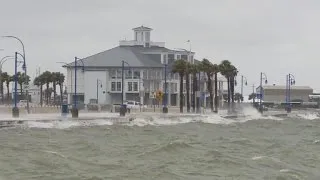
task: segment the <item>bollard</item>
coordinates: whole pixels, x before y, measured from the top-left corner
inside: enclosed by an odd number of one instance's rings
[[[163,108],[163,113],[168,113],[168,108],[169,107],[165,106]]]
[[[74,106],[71,110],[72,116],[72,118],[78,118],[78,114],[79,112],[77,108],[75,107]]]

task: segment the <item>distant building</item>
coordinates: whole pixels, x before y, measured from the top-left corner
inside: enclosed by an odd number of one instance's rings
[[[266,102],[282,103],[286,102],[286,86],[279,86],[275,85],[271,86],[272,85],[265,85],[267,86],[262,86],[262,100]],[[309,100],[309,95],[313,94],[313,90],[311,87],[307,86],[291,86],[290,91],[290,98],[292,102],[295,101],[299,101],[308,102]],[[259,95],[258,95],[260,91],[260,86],[256,88],[257,92],[258,99],[260,99]]]
[[[77,90],[78,102],[87,104],[94,99],[98,99],[98,104],[110,104],[121,103],[121,98],[122,86],[124,86],[124,100],[129,100],[140,101],[146,104],[150,104],[152,98],[155,91],[160,90],[164,91],[165,64],[168,64],[167,74],[168,105],[178,105],[179,101],[179,75],[171,73],[172,65],[175,60],[179,59],[183,59],[193,64],[197,62],[194,58],[195,53],[187,50],[173,50],[166,48],[164,42],[155,42],[151,41],[151,28],[141,26],[133,29],[134,40],[123,40],[119,42],[119,46],[82,59],[77,61],[77,66],[84,66],[84,68],[78,68],[77,73]],[[67,83],[68,103],[72,103],[74,98],[74,62],[62,67],[67,68]],[[122,84],[122,61],[126,61],[124,76],[124,84]],[[200,88],[207,91],[203,82]],[[221,80],[220,87],[223,87]]]

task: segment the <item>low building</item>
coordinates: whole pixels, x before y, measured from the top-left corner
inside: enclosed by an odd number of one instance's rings
[[[262,86],[262,100],[265,102],[284,103],[286,102],[286,93],[287,91],[286,86],[270,85],[265,85],[267,86]],[[296,101],[308,102],[309,100],[309,95],[313,94],[313,90],[311,87],[307,86],[291,86],[290,91],[290,96],[291,102],[298,102]],[[257,98],[260,99],[260,95],[259,97],[260,91],[260,86],[256,89],[257,91]]]
[[[158,90],[164,90],[165,82],[165,75],[167,78],[168,100],[168,105],[179,105],[179,75],[171,73],[173,62],[178,59],[183,59],[193,64],[198,62],[194,58],[195,53],[187,50],[173,50],[166,48],[164,42],[151,42],[151,28],[141,26],[133,29],[134,40],[126,40],[120,41],[119,46],[82,59],[77,61],[77,84],[76,88],[78,102],[86,104],[96,99],[99,104],[116,104],[121,103],[122,86],[124,90],[124,100],[130,100],[143,102],[145,104],[151,104],[154,93]],[[74,62],[62,67],[67,68],[67,84],[68,102],[72,103],[75,96],[75,71]],[[122,84],[122,62],[125,61],[124,80],[124,84]],[[204,82],[199,89],[206,91]],[[219,83],[220,87],[223,87],[222,80]],[[167,65],[167,70],[165,73],[165,65]],[[192,86],[190,83],[190,91]]]

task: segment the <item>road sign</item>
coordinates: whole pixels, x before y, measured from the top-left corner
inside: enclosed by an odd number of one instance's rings
[[[262,94],[256,94],[257,99],[262,99]]]

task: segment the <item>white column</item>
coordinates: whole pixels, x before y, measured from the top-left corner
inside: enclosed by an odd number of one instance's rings
[[[142,104],[144,104],[144,89],[145,91],[144,87],[143,74],[143,70],[140,70],[140,74],[139,87],[140,102]]]

